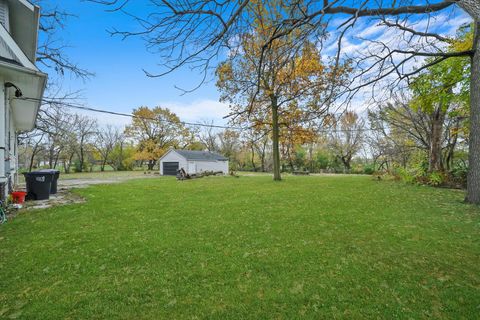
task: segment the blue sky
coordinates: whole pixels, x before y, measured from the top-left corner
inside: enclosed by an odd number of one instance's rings
[[[85,82],[68,75],[60,80],[63,90],[70,91],[82,90],[82,95],[89,106],[121,112],[131,112],[133,108],[144,105],[152,107],[158,105],[171,108],[185,121],[198,121],[212,119],[219,123],[226,122],[221,118],[229,111],[226,106],[218,102],[219,95],[213,80],[192,93],[184,95],[174,87],[191,88],[197,85],[201,79],[199,75],[187,69],[178,70],[173,74],[158,78],[150,78],[145,75],[142,68],[154,73],[160,70],[158,57],[146,50],[144,44],[140,38],[132,38],[122,41],[121,37],[111,37],[107,31],[115,27],[122,30],[126,29],[130,30],[136,28],[136,24],[128,17],[120,13],[105,12],[105,7],[82,1],[57,1],[59,7],[78,16],[69,19],[65,29],[58,34],[70,46],[66,51],[70,60],[96,74]],[[118,122],[129,122],[128,118],[115,117],[108,120],[114,124]]]

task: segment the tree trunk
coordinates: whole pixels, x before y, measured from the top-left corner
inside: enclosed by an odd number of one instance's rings
[[[268,141],[268,139],[265,139],[262,146],[261,157],[261,170],[262,172],[266,172],[265,157],[266,150],[266,146]]]
[[[37,153],[38,151],[39,153],[39,148],[40,142],[41,142],[43,138],[43,133],[41,137],[37,142],[36,142],[32,150],[32,154],[30,159],[29,172],[31,172],[33,168],[35,157]]]
[[[447,151],[445,157],[445,165],[447,170],[449,171],[451,168],[453,164],[454,157],[454,153],[458,139],[458,135],[459,134],[455,133],[453,139],[453,141],[450,141],[449,145],[447,147]],[[457,123],[455,127],[455,130],[458,131],[459,126],[459,122],[457,119]]]
[[[309,168],[310,172],[312,172],[313,174],[314,170],[313,153],[313,143],[311,143],[309,147]]]
[[[49,168],[51,169],[53,168],[54,156],[54,145],[53,143],[51,147],[50,147],[48,156]]]
[[[70,173],[71,166],[74,155],[74,152],[73,152],[69,155],[68,159],[66,158],[65,157],[64,164],[64,169],[66,174]]]
[[[33,168],[34,158],[35,158],[37,146],[35,146],[35,147],[32,151],[31,157],[30,159],[29,172],[31,172]]]
[[[278,111],[277,98],[272,95],[271,98],[272,123],[272,137],[273,159],[273,173],[275,181],[280,181],[281,179],[280,159],[279,142],[279,132]]]
[[[83,147],[80,147],[79,156],[79,163],[80,165],[79,172],[83,172],[84,164],[84,152]]]
[[[346,157],[342,156],[341,159],[342,162],[345,168],[346,172],[349,172],[351,168],[350,161],[351,163],[351,157],[347,156]]]
[[[470,90],[470,126],[469,149],[469,167],[467,181],[467,192],[466,201],[475,204],[480,205],[480,13],[476,12],[479,16],[475,16],[475,32],[474,45],[475,53],[472,59]]]
[[[442,156],[442,148],[443,126],[445,118],[445,112],[441,109],[444,108],[440,105],[432,114],[431,119],[431,137],[429,155],[429,172],[439,171],[443,171]]]
[[[293,148],[293,147],[289,145],[287,148],[286,153],[287,153],[290,169],[292,173],[295,171],[295,167],[292,157],[291,152],[291,148]]]
[[[107,163],[107,157],[105,157],[102,162],[101,165],[100,169],[102,173],[103,172],[105,171],[105,167]]]
[[[57,169],[55,168],[57,167],[60,155],[60,150],[55,156],[53,167],[53,169]]]
[[[255,164],[255,155],[253,142],[252,141],[251,148],[251,161],[254,173],[255,172],[257,171]]]
[[[156,163],[156,160],[149,160],[148,165],[148,169],[149,171],[153,171]]]

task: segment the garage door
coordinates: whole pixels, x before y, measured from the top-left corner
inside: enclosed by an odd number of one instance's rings
[[[179,162],[163,162],[163,175],[171,175],[175,176],[179,167]]]

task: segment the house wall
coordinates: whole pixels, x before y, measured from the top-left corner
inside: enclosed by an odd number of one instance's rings
[[[0,191],[4,192],[0,195],[0,199],[5,199],[8,195],[7,178],[5,165],[6,151],[6,139],[5,137],[7,129],[6,121],[7,115],[6,116],[7,108],[6,103],[7,105],[6,89],[4,85],[5,78],[0,74]]]
[[[13,114],[12,106],[10,104],[8,109],[9,113],[9,126],[8,124],[9,134],[6,138],[8,139],[8,143],[7,147],[9,152],[8,155],[10,171],[10,177],[11,185],[15,187],[18,183],[18,157],[17,138],[17,134]]]
[[[0,196],[1,199],[6,199],[8,195],[17,185],[18,156],[17,147],[17,135],[13,115],[12,108],[10,104],[9,93],[4,84],[6,79],[0,74],[0,153],[0,184],[4,185],[0,189],[3,193]]]
[[[217,171],[221,171],[225,174],[228,174],[228,161],[196,161],[196,165],[197,173],[200,173],[206,171],[212,171],[216,172]]]
[[[197,173],[197,165],[196,161],[188,161],[188,170],[186,167],[186,170],[188,174],[193,174]]]
[[[160,161],[160,174],[163,175],[163,162],[179,162],[179,169],[184,168],[187,172],[188,167],[188,164],[185,158],[184,158],[174,151],[169,151]]]
[[[177,153],[173,150],[171,150],[161,158],[159,163],[160,169],[160,174],[163,175],[163,162],[179,162],[179,169],[183,167],[188,174],[194,174],[203,172],[208,171],[221,171],[225,174],[228,174],[229,170],[229,161],[198,161],[200,160],[192,161],[187,161],[184,157]]]

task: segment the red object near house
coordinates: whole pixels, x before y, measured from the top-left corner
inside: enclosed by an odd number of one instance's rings
[[[19,204],[23,204],[25,201],[25,199],[27,192],[21,191],[15,191],[11,193],[13,200],[13,202]]]

